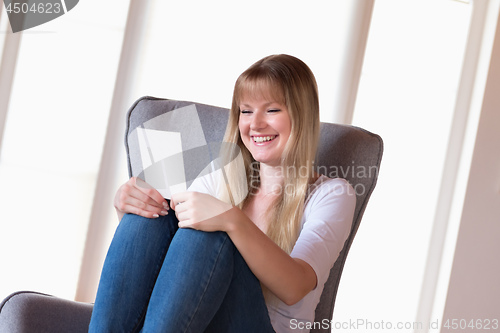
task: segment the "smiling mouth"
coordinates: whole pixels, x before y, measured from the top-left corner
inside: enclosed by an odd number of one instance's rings
[[[278,136],[276,135],[272,135],[270,136],[253,136],[252,139],[255,143],[261,143],[268,142],[273,140]]]

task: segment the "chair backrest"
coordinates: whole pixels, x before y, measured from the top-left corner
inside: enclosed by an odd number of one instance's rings
[[[358,228],[369,198],[376,184],[380,164],[383,151],[383,142],[379,136],[358,127],[327,123],[321,123],[320,143],[315,164],[319,172],[333,178],[339,177],[347,179],[356,191],[357,201],[350,234],[336,262],[331,270],[315,314],[315,322],[321,322],[326,319],[331,322],[336,295],[345,261],[350,247]],[[143,171],[136,128],[141,126],[149,120],[171,111],[193,105],[195,106],[207,143],[222,141],[228,117],[228,109],[193,102],[169,100],[150,97],[142,97],[129,109],[125,142],[130,176],[137,176]],[[329,329],[312,329],[311,332],[329,332]]]

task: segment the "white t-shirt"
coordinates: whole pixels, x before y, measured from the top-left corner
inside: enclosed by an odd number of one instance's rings
[[[306,261],[315,271],[317,278],[317,286],[296,304],[289,306],[279,300],[267,306],[273,327],[277,333],[283,333],[292,332],[296,333],[308,332],[315,317],[315,310],[330,272],[350,232],[356,201],[354,190],[346,180],[339,178],[331,179],[322,174],[314,184],[310,185],[309,194],[306,199],[302,223],[302,229],[290,256]],[[197,179],[188,190],[208,193],[215,197],[220,187],[221,175],[216,173]]]

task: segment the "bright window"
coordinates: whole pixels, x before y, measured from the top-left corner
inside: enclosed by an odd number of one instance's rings
[[[142,67],[139,72],[143,75],[137,81],[137,97],[148,95],[173,99],[194,101],[224,107],[230,107],[234,84],[239,74],[256,61],[265,56],[278,53],[287,53],[300,58],[310,66],[316,77],[320,92],[320,100],[323,120],[328,121],[332,118],[335,94],[343,88],[339,78],[344,61],[344,51],[349,41],[349,26],[353,2],[337,1],[317,1],[311,2],[282,0],[272,1],[261,0],[249,2],[222,0],[210,1],[162,1],[156,0],[149,21],[149,29],[143,51]]]
[[[114,84],[129,1],[88,1],[82,1],[65,15],[41,26],[23,31],[1,153],[0,170],[0,261],[2,268],[0,299],[17,290],[33,290],[53,294],[70,299],[74,296],[94,190]]]
[[[468,31],[471,8],[471,4],[448,0],[403,1],[399,0],[376,0],[374,9],[353,123],[381,135],[384,141],[385,147],[378,183],[365,214],[347,261],[338,295],[334,320],[341,323],[360,319],[380,324],[381,320],[394,323],[415,321],[427,256],[428,247],[441,180],[458,85]],[[414,327],[410,328],[399,332],[413,332]]]

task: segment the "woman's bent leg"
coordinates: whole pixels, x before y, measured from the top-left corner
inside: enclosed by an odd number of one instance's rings
[[[259,280],[254,275],[244,260],[239,252],[237,252],[234,259],[234,275],[223,302],[215,315],[205,333],[221,333],[226,332],[251,333],[255,332],[264,333],[274,332]]]
[[[172,332],[176,333],[185,332],[203,332],[219,308],[230,285],[233,273],[233,260],[236,249],[225,232],[204,232],[191,229],[178,229],[166,256],[151,298],[144,325],[143,332]]]
[[[204,332],[210,326],[213,332],[273,332],[259,282],[252,273],[226,233],[222,232],[205,232],[188,229],[179,229],[176,233],[166,256],[151,298],[142,332]],[[224,321],[226,317],[230,317],[236,321],[230,324]]]
[[[173,236],[178,228],[178,221],[173,213],[153,220],[134,215],[127,214],[122,219],[116,231],[107,255],[102,272],[89,330],[89,332],[135,332],[139,330],[142,324],[154,285]]]

